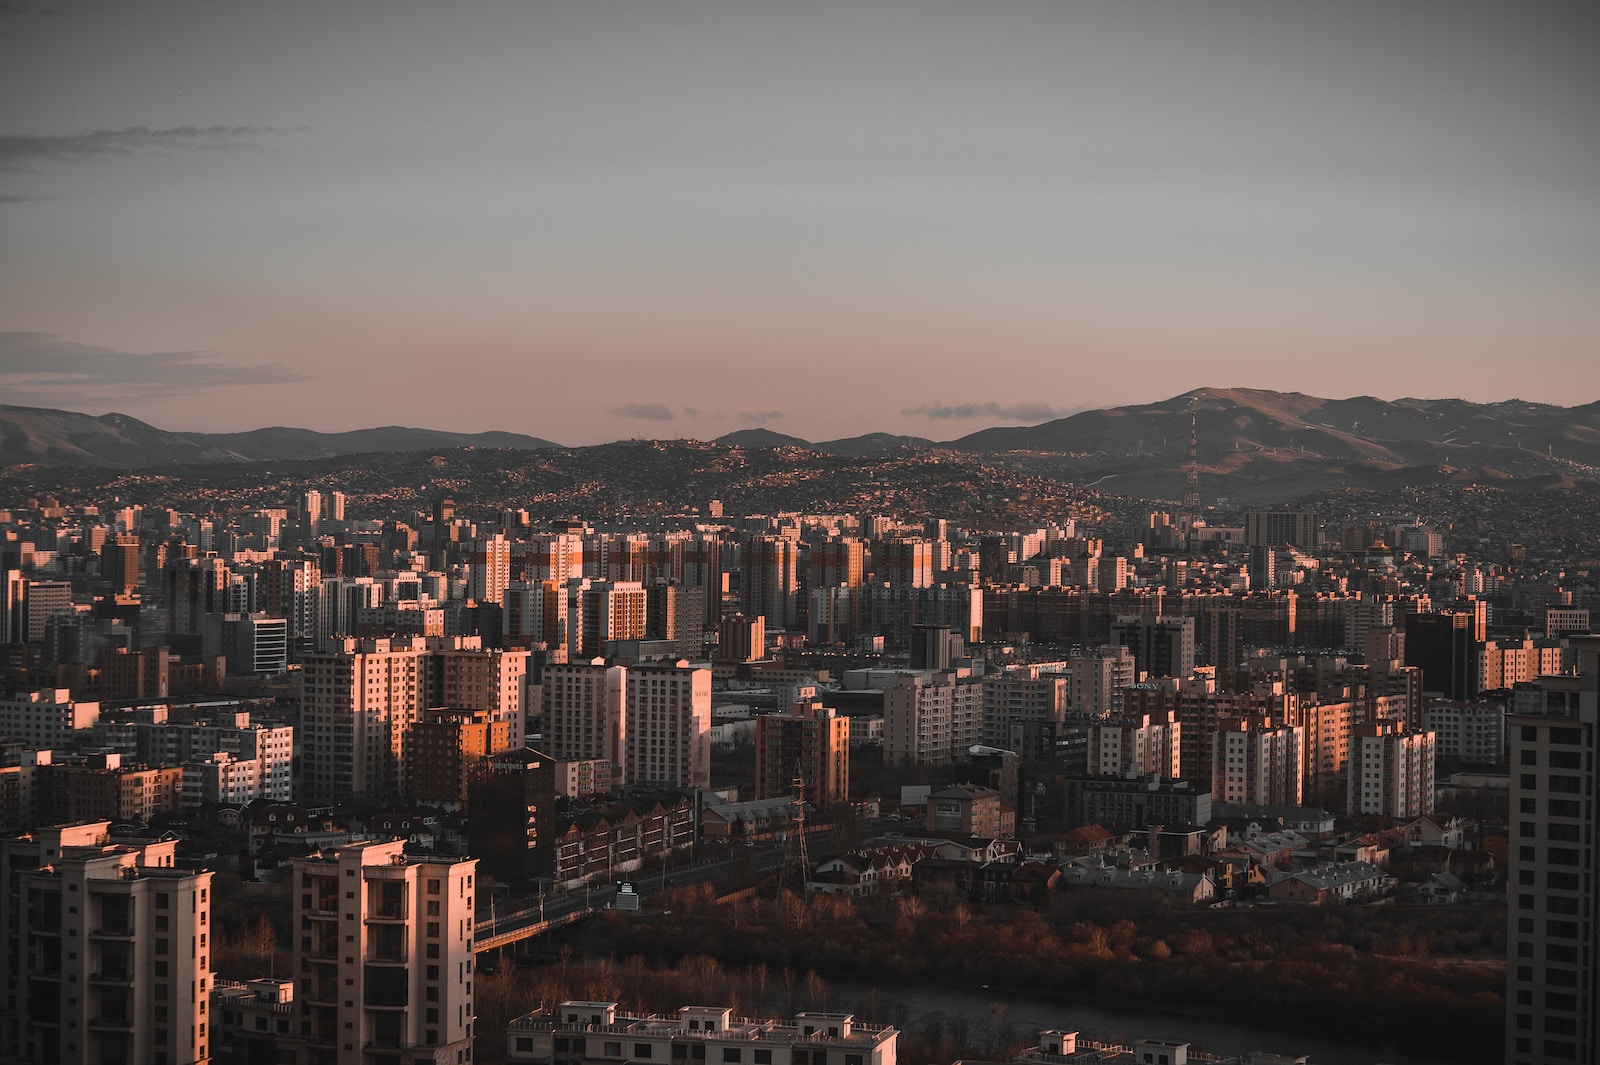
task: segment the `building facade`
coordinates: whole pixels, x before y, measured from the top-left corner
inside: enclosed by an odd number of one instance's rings
[[[176,840],[110,840],[107,820],[50,827],[0,843],[0,1055],[0,1060],[68,1065],[189,1065],[208,1061],[212,1038],[206,1006],[210,996],[210,874],[174,868]]]
[[[1600,1053],[1600,982],[1594,977],[1600,954],[1600,891],[1595,826],[1596,763],[1600,742],[1600,636],[1574,637],[1578,658],[1578,675],[1540,678],[1538,697],[1509,717],[1511,838],[1509,849],[1505,1063],[1512,1065],[1544,1065],[1595,1060]]]
[[[403,841],[352,843],[333,852],[293,860],[296,995],[293,1035],[310,1050],[309,1061],[346,1065],[377,1065],[381,1062],[460,1061],[470,1052],[475,1018],[472,992],[475,860],[417,860],[404,855]]]

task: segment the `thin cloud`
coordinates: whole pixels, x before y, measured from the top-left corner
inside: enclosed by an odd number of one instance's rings
[[[221,387],[294,383],[313,379],[279,364],[237,365],[224,361],[219,353],[203,351],[139,353],[119,351],[67,341],[47,333],[27,331],[0,331],[0,383],[12,396],[49,396],[56,400],[81,401],[109,394],[142,398],[202,394]]]
[[[661,403],[634,403],[608,409],[608,413],[616,416],[642,420],[665,421],[675,420],[676,416],[671,409]]]
[[[84,131],[66,134],[46,135],[14,134],[0,135],[0,170],[26,170],[36,163],[73,162],[91,158],[180,150],[211,150],[247,147],[251,138],[275,131],[273,127],[218,125],[201,127],[187,125],[167,128],[133,127]]]
[[[1002,404],[990,401],[985,403],[964,403],[953,405],[938,403],[929,406],[902,409],[902,415],[908,417],[923,417],[942,420],[979,418],[983,417],[1035,423],[1061,418],[1077,412],[1085,408],[1062,408],[1043,403]]]
[[[762,422],[780,420],[785,416],[781,410],[756,410],[740,412],[739,417],[744,422]]]

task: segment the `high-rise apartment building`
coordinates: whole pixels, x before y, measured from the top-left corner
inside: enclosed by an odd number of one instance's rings
[[[1070,674],[1070,703],[1076,713],[1094,716],[1101,716],[1118,711],[1123,705],[1123,689],[1134,683],[1136,676],[1133,654],[1126,647],[1104,648],[1075,656],[1069,660]]]
[[[1351,727],[1347,765],[1347,813],[1385,816],[1394,819],[1410,819],[1432,811],[1435,770],[1435,740],[1432,732],[1407,732],[1393,721],[1373,721]]]
[[[604,654],[609,642],[642,638],[646,631],[646,593],[642,583],[635,581],[582,580],[568,583],[568,651],[573,655],[586,657]]]
[[[1595,978],[1600,951],[1600,870],[1597,866],[1596,812],[1597,758],[1600,754],[1600,636],[1575,636],[1578,675],[1541,678],[1507,722],[1510,757],[1511,844],[1509,848],[1505,1063],[1511,1065],[1593,1062],[1600,1053],[1600,981]]]
[[[801,590],[799,567],[800,545],[798,540],[777,536],[753,536],[742,545],[740,564],[740,587],[741,607],[746,614],[764,616],[773,628],[783,630],[792,629],[798,621]]]
[[[1303,751],[1303,731],[1299,727],[1262,725],[1245,719],[1231,718],[1220,722],[1212,737],[1211,793],[1215,801],[1241,804],[1271,806],[1300,806],[1302,799],[1303,773],[1301,763]]]
[[[406,794],[405,742],[424,705],[426,641],[421,637],[338,640],[334,651],[308,656],[303,669],[301,768],[306,800],[314,803],[395,800]]]
[[[643,664],[626,667],[624,681],[623,782],[629,785],[687,788],[709,788],[710,779],[711,669],[691,667],[685,660],[673,663]]]
[[[1135,658],[1135,669],[1152,677],[1187,677],[1195,667],[1195,619],[1191,617],[1174,617],[1139,615],[1124,615],[1118,617],[1110,626],[1111,645],[1129,648]]]
[[[1119,715],[1091,724],[1088,729],[1088,771],[1090,775],[1132,778],[1154,775],[1164,779],[1174,779],[1179,775],[1181,726],[1172,710],[1133,715]]]
[[[983,742],[983,687],[981,681],[949,671],[907,673],[884,691],[884,759],[888,764],[941,765],[961,760],[968,748]]]
[[[1291,510],[1252,510],[1246,512],[1244,528],[1246,546],[1293,546],[1307,548],[1318,546],[1321,540],[1319,523],[1315,512]]]
[[[1014,751],[1025,759],[1046,753],[1054,741],[1054,729],[1064,720],[1069,703],[1069,675],[1063,671],[1045,671],[1035,665],[985,675],[982,680],[983,696],[984,744]]]
[[[468,556],[466,593],[468,598],[478,601],[498,604],[502,602],[510,577],[511,544],[502,533],[476,541],[472,545]]]
[[[807,803],[820,810],[847,802],[849,790],[849,720],[817,701],[811,700],[795,704],[790,713],[763,715],[757,719],[756,756],[756,786],[758,799],[789,796],[796,777],[801,781]]]
[[[293,860],[294,971],[298,977],[294,1035],[311,1050],[310,1060],[346,1065],[375,1065],[379,1062],[461,1062],[471,1050],[475,1017],[472,987],[476,860],[409,859],[400,840],[351,844],[334,851]]]
[[[523,649],[487,649],[482,647],[480,638],[472,636],[434,637],[428,641],[425,661],[425,703],[429,707],[488,712],[490,721],[502,727],[493,733],[496,738],[488,753],[520,749],[524,744],[529,650]]]
[[[546,666],[542,676],[543,715],[545,726],[545,746],[551,757],[561,761],[605,760],[612,766],[613,778],[607,785],[621,784],[626,753],[625,684],[627,669],[621,666],[607,666],[603,659]]]
[[[189,1065],[209,1061],[212,1038],[207,1010],[211,974],[210,873],[174,868],[176,840],[110,839],[108,820],[50,827],[0,842],[0,1061],[93,1065],[108,1063]]]

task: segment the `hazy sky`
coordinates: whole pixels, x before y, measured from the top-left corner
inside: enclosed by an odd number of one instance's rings
[[[882,2],[654,0],[630,3],[0,2],[0,402],[130,414],[169,429],[218,430],[281,424],[336,430],[387,424],[521,431],[576,445],[627,436],[704,437],[758,424],[818,441],[877,429],[950,439],[989,425],[1033,423],[1086,407],[1154,401],[1203,385],[1264,387],[1317,393],[1591,402],[1600,388],[1600,4],[1524,2]]]

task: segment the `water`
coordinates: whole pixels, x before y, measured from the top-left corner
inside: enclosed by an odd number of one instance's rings
[[[984,989],[829,979],[829,1008],[854,1009],[867,1023],[890,1023],[914,1034],[925,1030],[930,1017],[937,1017],[945,1033],[964,1020],[967,1036],[976,1045],[992,1044],[997,1019],[1016,1038],[1032,1046],[1040,1029],[1078,1031],[1083,1038],[1129,1044],[1138,1039],[1150,1038],[1185,1042],[1214,1054],[1237,1055],[1259,1050],[1310,1056],[1312,1065],[1460,1065],[1456,1060],[1384,1050],[1376,1045],[1266,1030],[1229,1022],[1142,1010],[1117,1010],[1075,999],[1052,999]]]

